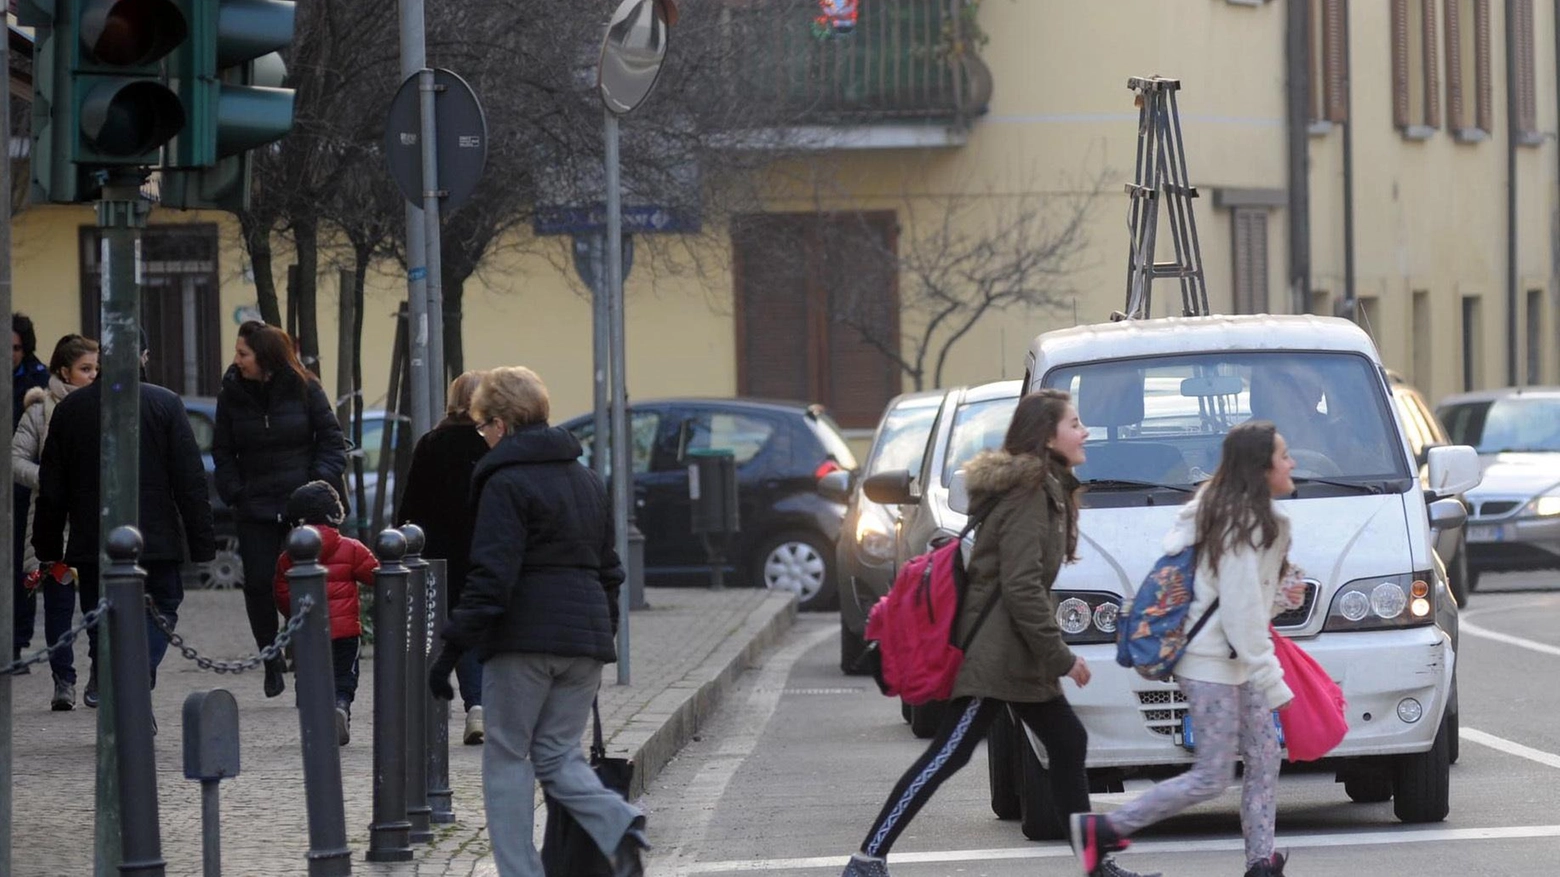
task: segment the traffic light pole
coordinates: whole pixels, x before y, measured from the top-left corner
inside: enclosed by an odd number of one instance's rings
[[[429,274],[425,220],[422,209],[408,204],[406,208],[406,263],[408,271],[408,373],[413,438],[424,435],[432,426],[429,368],[429,323],[427,289]],[[402,81],[421,72],[426,66],[426,50],[423,0],[399,0]]]

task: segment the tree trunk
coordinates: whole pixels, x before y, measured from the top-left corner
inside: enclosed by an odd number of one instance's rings
[[[258,308],[263,322],[280,327],[282,321],[272,264],[272,249],[270,241],[270,224],[259,220],[247,213],[242,213],[240,217],[243,238],[249,257],[256,290]]]
[[[298,259],[297,288],[289,292],[295,296],[298,318],[300,355],[305,367],[317,375],[321,372],[318,330],[317,297],[318,265],[318,219],[313,215],[295,217],[293,228]]]
[[[464,372],[463,341],[462,325],[464,277],[455,277],[446,272],[443,278],[443,335],[446,372],[445,381],[451,381]]]
[[[336,396],[340,400],[337,415],[345,433],[350,425],[351,406],[347,404],[356,388],[354,370],[350,366],[357,362],[357,340],[353,332],[358,324],[356,312],[358,295],[355,272],[343,269],[338,272],[339,301],[338,306],[338,342]]]

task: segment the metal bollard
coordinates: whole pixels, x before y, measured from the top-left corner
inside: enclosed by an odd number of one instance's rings
[[[428,800],[431,810],[430,821],[435,824],[446,824],[455,822],[448,768],[449,721],[449,702],[428,695],[428,775]],[[447,600],[448,596],[447,563],[444,559],[428,560],[428,578],[432,599],[430,605],[432,613],[432,640],[434,652],[442,647],[442,634],[448,622]]]
[[[297,527],[287,537],[286,548],[293,564],[287,575],[291,593],[293,616],[308,611],[293,640],[293,646],[310,849],[307,855],[309,877],[334,877],[351,874],[351,853],[347,844],[339,748],[336,735],[334,704],[334,687],[325,568],[318,563],[322,544],[320,534],[310,526]],[[302,605],[306,597],[313,603],[306,611]]]
[[[221,877],[219,788],[220,780],[238,775],[240,771],[238,709],[233,695],[225,689],[190,692],[183,705],[183,762],[186,779],[201,781],[202,806],[203,877]]]
[[[122,859],[119,874],[158,877],[166,873],[166,864],[161,855],[156,766],[153,742],[150,675],[144,581],[145,571],[136,564],[144,544],[136,527],[119,526],[108,534],[105,545],[108,562],[101,572],[101,586],[111,605],[108,614],[110,633],[109,647],[113,650],[111,682],[114,696],[114,730],[117,746]]]
[[[406,813],[411,826],[409,838],[412,843],[427,843],[432,840],[431,809],[428,799],[427,742],[427,703],[430,699],[427,680],[428,609],[427,590],[427,562],[420,557],[425,544],[425,534],[416,524],[407,524],[400,528],[408,546],[404,563],[408,570],[407,602],[410,625],[407,652],[406,741]]]
[[[374,594],[373,773],[373,816],[367,862],[395,862],[412,860],[413,853],[409,845],[410,822],[406,819],[405,712],[407,593],[408,569],[401,563],[407,547],[405,537],[395,529],[384,529],[376,539],[374,550],[380,565],[375,575]]]

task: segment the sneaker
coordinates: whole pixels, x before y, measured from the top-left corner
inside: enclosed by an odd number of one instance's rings
[[[1129,870],[1121,866],[1111,857],[1105,856],[1100,866],[1100,873],[1106,877],[1163,877],[1161,872],[1141,873]]]
[[[55,676],[54,683],[54,690],[51,705],[52,711],[70,711],[74,709],[75,701],[75,687],[73,683],[68,682],[61,678]]]
[[[1084,873],[1092,877],[1103,877],[1108,873],[1105,868],[1107,854],[1125,849],[1130,843],[1124,838],[1120,838],[1103,815],[1091,813],[1074,813],[1069,818],[1071,847],[1078,857]]]
[[[1287,855],[1275,851],[1270,858],[1256,863],[1249,867],[1245,873],[1245,877],[1282,877],[1285,864],[1287,860]]]
[[[90,708],[97,708],[99,704],[98,679],[96,666],[94,664],[89,673],[89,678],[84,690],[82,700],[84,705]]]
[[[335,711],[337,739],[340,746],[344,746],[348,744],[350,739],[350,713],[344,706],[338,705]]]
[[[885,858],[869,856],[864,853],[857,853],[852,855],[843,872],[842,877],[890,877]]]
[[[470,708],[466,713],[463,740],[464,745],[479,745],[484,742],[485,732],[483,709],[479,704]]]
[[[274,658],[264,663],[264,681],[263,686],[265,697],[273,698],[282,694],[286,687],[283,672],[284,664],[282,658]]]
[[[638,815],[624,834],[611,859],[613,877],[643,877],[644,873],[642,852],[651,849],[650,845],[644,833],[645,818]]]

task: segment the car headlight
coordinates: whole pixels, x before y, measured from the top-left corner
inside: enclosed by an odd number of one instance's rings
[[[855,531],[855,538],[859,554],[863,561],[875,565],[886,565],[894,559],[895,541],[893,530],[893,523],[887,512],[881,507],[873,504],[864,506],[859,510]]]
[[[1362,579],[1347,583],[1333,596],[1324,631],[1374,630],[1427,625],[1434,622],[1434,602],[1430,585],[1431,575],[1429,571],[1418,573]]]
[[[1524,509],[1524,514],[1533,516],[1544,517],[1560,516],[1560,494],[1540,496],[1528,503]]]
[[[1111,593],[1066,591],[1054,594],[1061,598],[1056,607],[1056,618],[1064,639],[1069,645],[1079,645],[1115,642],[1121,597]]]

